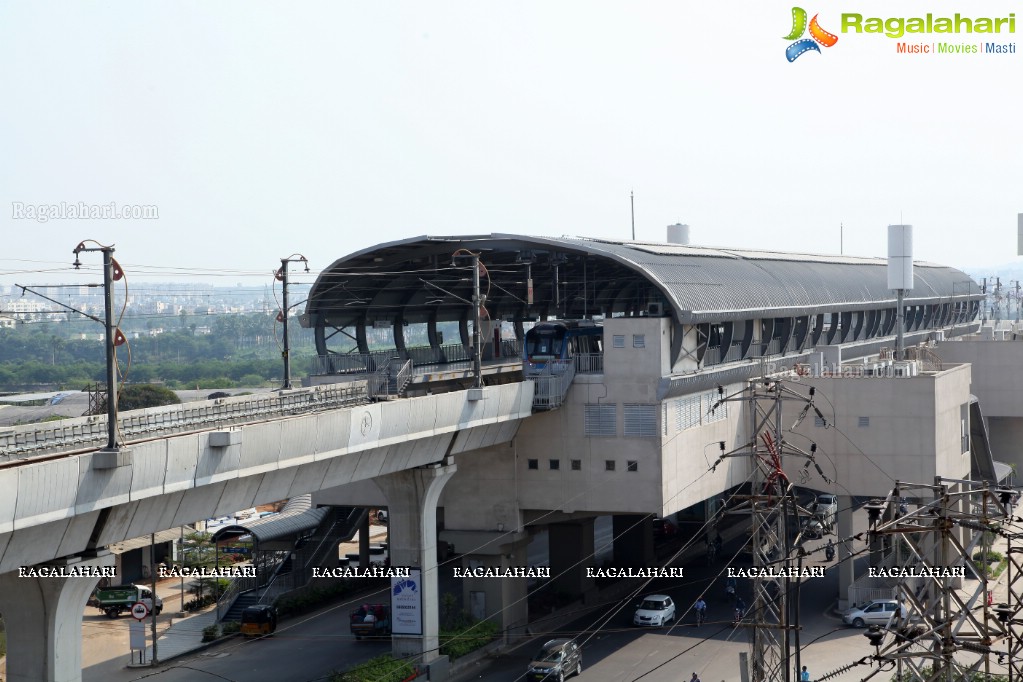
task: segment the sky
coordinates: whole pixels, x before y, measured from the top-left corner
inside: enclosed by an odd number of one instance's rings
[[[631,239],[630,193],[634,193],[636,239],[663,242],[668,224],[687,223],[695,244],[830,253],[846,254],[885,256],[887,224],[914,224],[914,257],[967,269],[1016,262],[1016,215],[1023,210],[1023,121],[1018,102],[1023,63],[1023,10],[1015,33],[889,36],[841,31],[844,13],[881,18],[926,16],[1008,17],[1020,4],[1004,0],[838,0],[797,2],[839,41],[787,62],[792,3],[583,0],[322,2],[6,2],[0,10],[0,284],[94,280],[100,255],[83,253],[84,273],[70,270],[74,245],[87,238],[116,246],[116,258],[131,276],[163,281],[268,282],[280,259],[296,252],[308,257],[313,276],[339,257],[380,243],[422,235],[499,233]],[[156,218],[37,219],[36,207],[111,205],[119,210],[156,211]],[[1017,46],[1012,54],[898,54],[898,42],[980,45],[991,40]]]

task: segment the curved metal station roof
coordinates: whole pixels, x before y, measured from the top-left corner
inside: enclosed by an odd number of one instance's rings
[[[877,308],[896,301],[895,292],[887,289],[887,260],[880,258],[791,253],[659,243],[603,240],[577,237],[537,237],[507,234],[468,236],[422,236],[378,245],[339,259],[321,273],[311,291],[302,323],[308,327],[320,323],[338,328],[361,323],[402,320],[406,322],[449,321],[463,318],[472,295],[471,267],[465,258],[452,265],[452,255],[462,249],[477,253],[487,272],[480,280],[491,318],[545,314],[572,319],[595,314],[645,314],[649,303],[658,301],[683,324],[765,317],[786,317]],[[982,299],[978,285],[958,269],[926,262],[915,262],[913,290],[905,292],[906,305]],[[531,268],[535,304],[527,308],[527,262]]]
[[[307,494],[291,498],[279,514],[255,519],[245,523],[228,525],[217,529],[212,538],[215,542],[226,536],[251,535],[257,544],[295,535],[316,528],[329,511],[327,507],[313,507],[311,495]]]

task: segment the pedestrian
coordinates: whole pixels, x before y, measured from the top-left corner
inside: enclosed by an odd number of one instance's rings
[[[746,609],[746,605],[744,601],[741,596],[736,598],[734,613],[734,622],[737,626],[741,620],[743,616]]]
[[[696,672],[693,672],[691,677],[690,682],[701,682]]]
[[[800,675],[800,682],[809,682],[811,678],[810,679],[810,674],[808,671],[807,666],[803,666]]]

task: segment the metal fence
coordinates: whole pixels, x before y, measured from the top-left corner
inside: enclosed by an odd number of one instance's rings
[[[581,353],[574,356],[575,372],[581,374],[603,373],[603,353]]]
[[[533,409],[538,410],[547,410],[556,408],[562,405],[575,375],[575,361],[549,361],[543,373],[528,377],[534,382],[534,390]]]
[[[320,375],[351,374],[373,374],[389,363],[394,358],[410,360],[415,367],[472,361],[472,349],[461,344],[447,344],[439,346],[419,346],[407,348],[403,351],[393,349],[365,354],[354,353],[321,355],[316,357],[313,364],[312,373]],[[502,340],[500,347],[500,358],[518,358],[521,354],[522,343],[516,339]]]
[[[403,361],[399,358],[392,358],[373,375],[369,379],[367,387],[368,396],[372,399],[400,396],[412,379],[412,360]]]
[[[368,402],[366,382],[356,382],[321,386],[280,393],[233,397],[123,412],[118,419],[119,434],[124,441],[161,434],[169,434],[246,422],[269,417],[291,415],[331,408],[337,408]],[[0,430],[0,461],[23,458],[40,452],[102,446],[107,438],[107,415],[99,415],[64,420],[49,423],[18,426]]]

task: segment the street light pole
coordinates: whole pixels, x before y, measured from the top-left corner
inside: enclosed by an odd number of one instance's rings
[[[281,267],[275,272],[275,278],[282,282],[282,310],[278,317],[283,327],[283,348],[282,355],[284,363],[284,379],[282,389],[287,390],[292,388],[291,380],[289,331],[288,320],[289,314],[288,291],[288,263],[293,262],[301,262],[305,264],[305,272],[310,272],[306,257],[300,254],[292,254],[291,256],[281,259]]]

